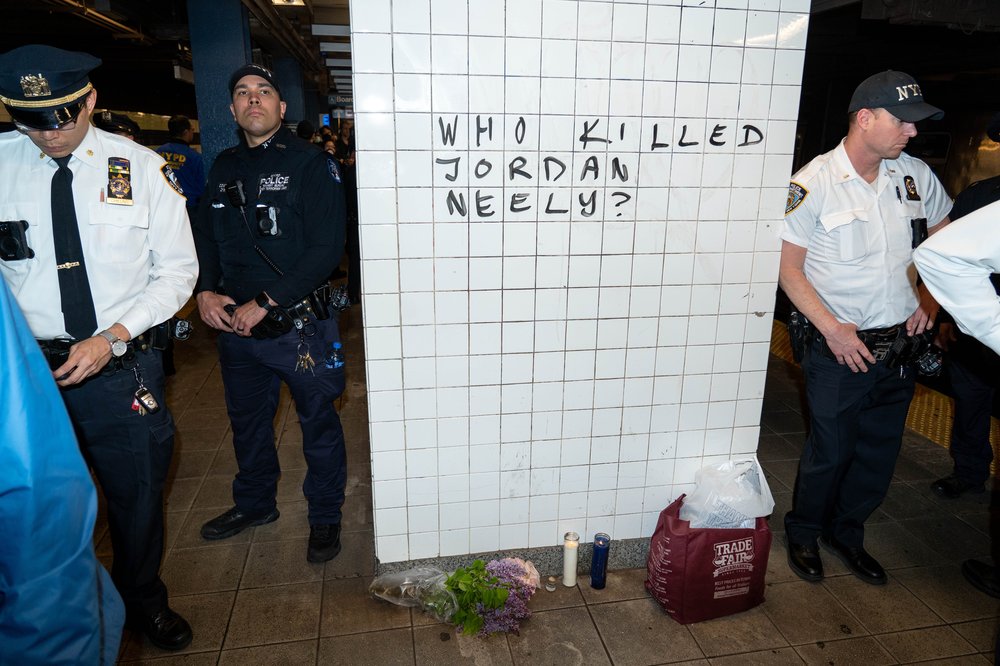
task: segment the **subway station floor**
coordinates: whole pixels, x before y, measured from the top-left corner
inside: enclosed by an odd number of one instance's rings
[[[801,581],[788,570],[781,517],[789,507],[799,453],[805,436],[798,367],[776,356],[771,357],[764,404],[759,455],[776,501],[765,603],[746,613],[683,627],[665,615],[643,589],[644,569],[614,571],[605,590],[593,591],[584,575],[578,587],[536,592],[530,604],[533,614],[519,634],[481,639],[462,636],[420,613],[371,599],[366,590],[374,572],[373,522],[360,308],[356,306],[340,319],[349,368],[347,391],[338,405],[347,435],[349,472],[341,555],[319,566],[305,561],[308,528],[301,486],[305,472],[295,411],[285,394],[275,423],[283,475],[277,492],[281,519],[220,542],[204,542],[199,535],[200,524],[231,506],[231,482],[236,469],[213,338],[194,312],[195,335],[176,349],[178,374],[169,380],[168,399],[179,428],[167,497],[167,545],[162,574],[171,595],[171,605],[191,621],[194,642],[181,653],[166,653],[128,630],[122,640],[120,663],[280,665],[315,664],[323,665],[578,664],[652,665],[657,664],[990,664],[1000,615],[1000,602],[973,589],[960,574],[960,563],[967,558],[990,558],[989,494],[947,502],[930,494],[929,482],[951,471],[947,450],[908,429],[887,500],[868,522],[865,545],[889,571],[890,584],[875,588],[855,579],[835,557],[824,556],[827,578],[817,585]],[[98,556],[109,565],[112,548],[101,516],[95,534]]]

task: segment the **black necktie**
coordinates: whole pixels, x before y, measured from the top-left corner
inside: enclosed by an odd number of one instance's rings
[[[67,332],[75,339],[82,340],[91,337],[97,329],[96,315],[85,263],[74,204],[72,186],[73,173],[68,167],[71,155],[53,159],[59,166],[51,181],[51,206],[54,244],[58,273],[62,308]]]

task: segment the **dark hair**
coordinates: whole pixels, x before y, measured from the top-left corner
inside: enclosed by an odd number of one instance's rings
[[[314,133],[314,126],[307,120],[303,120],[298,123],[296,131],[297,136],[306,140],[310,140]]]
[[[175,115],[170,118],[167,124],[170,135],[174,137],[178,137],[187,130],[192,128],[190,120],[186,116],[180,115]]]

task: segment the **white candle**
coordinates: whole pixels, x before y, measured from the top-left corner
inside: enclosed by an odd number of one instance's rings
[[[562,581],[564,586],[571,587],[576,585],[578,555],[579,535],[574,532],[567,532],[564,537],[564,551],[563,572]]]

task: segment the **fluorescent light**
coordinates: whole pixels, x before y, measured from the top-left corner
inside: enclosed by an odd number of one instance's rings
[[[331,36],[350,37],[350,27],[346,25],[312,24],[312,34],[320,36]]]

